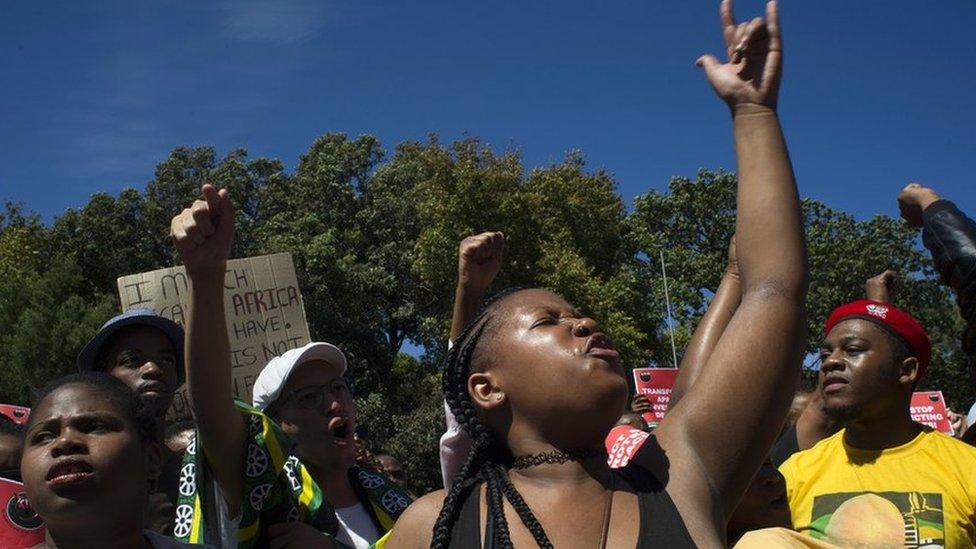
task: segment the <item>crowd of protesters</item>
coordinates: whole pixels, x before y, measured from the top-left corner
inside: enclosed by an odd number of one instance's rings
[[[184,327],[145,309],[130,310],[106,322],[77,356],[76,374],[53,380],[37,393],[25,425],[0,415],[0,476],[23,483],[24,496],[15,506],[44,524],[42,547],[366,547],[974,547],[976,539],[976,434],[976,408],[953,417],[957,437],[948,436],[913,421],[909,404],[916,385],[932,364],[932,347],[923,325],[891,302],[896,273],[889,270],[867,281],[865,299],[839,304],[822,326],[817,387],[797,388],[804,352],[808,266],[796,184],[776,109],[783,51],[775,1],[767,5],[766,17],[736,24],[729,0],[723,1],[720,12],[728,60],[706,55],[697,60],[711,86],[731,110],[738,164],[737,218],[724,275],[682,358],[665,417],[651,426],[643,417],[651,405],[629,385],[626,365],[598,322],[557,294],[535,287],[486,294],[504,265],[505,236],[497,231],[474,234],[459,243],[457,284],[442,385],[447,427],[439,443],[444,489],[416,497],[405,488],[404,470],[394,455],[374,453],[358,421],[346,356],[329,342],[316,341],[274,357],[259,373],[249,403],[234,398],[222,283],[235,233],[235,208],[229,191],[204,184],[201,197],[171,221],[171,236],[188,278],[188,301]],[[976,223],[933,190],[913,183],[896,197],[905,222],[919,229],[942,280],[954,290],[965,325],[960,344],[976,373]],[[193,420],[165,425],[175,390],[185,384]]]

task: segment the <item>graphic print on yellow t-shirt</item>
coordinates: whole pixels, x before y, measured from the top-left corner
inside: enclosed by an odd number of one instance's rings
[[[793,455],[779,467],[785,477],[794,530],[814,538],[846,547],[973,547],[976,540],[976,449],[957,440],[932,430],[925,430],[907,444],[879,451],[861,450],[845,444],[843,431],[821,441],[811,449]]]
[[[945,538],[941,494],[913,492],[909,493],[889,492],[876,493],[850,492],[819,495],[814,498],[811,526],[811,536],[824,540],[840,540],[872,547],[945,547]]]

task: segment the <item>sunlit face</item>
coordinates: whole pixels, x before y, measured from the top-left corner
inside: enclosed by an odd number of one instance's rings
[[[356,410],[351,390],[341,375],[339,367],[322,360],[313,360],[301,364],[292,372],[281,392],[281,396],[274,404],[275,414],[285,432],[296,441],[299,457],[303,460],[321,467],[336,468],[349,468],[355,463],[356,451],[354,436],[356,425]]]
[[[104,523],[105,513],[114,509],[140,509],[144,506],[150,478],[156,476],[159,456],[141,442],[135,428],[104,392],[86,384],[67,384],[47,395],[32,411],[30,423],[26,432],[21,471],[28,498],[37,512],[49,525],[74,527]]]
[[[145,326],[135,326],[121,330],[111,340],[105,356],[105,372],[119,379],[139,394],[140,398],[159,416],[164,416],[172,401],[178,379],[176,369],[178,364],[174,345],[164,333],[156,328]]]
[[[498,324],[486,330],[485,341],[479,343],[479,365],[491,374],[507,402],[512,415],[540,431],[572,436],[574,431],[603,437],[615,423],[627,399],[628,389],[618,352],[593,319],[584,316],[558,295],[543,290],[533,289],[514,293],[497,304],[490,322]],[[469,379],[469,393],[473,390]]]
[[[893,406],[898,406],[905,389],[899,379],[901,372],[891,341],[881,328],[867,320],[853,318],[837,323],[823,341],[820,352],[821,364],[819,384],[823,402],[823,408],[827,415],[839,420],[855,420],[866,414],[874,414]]]

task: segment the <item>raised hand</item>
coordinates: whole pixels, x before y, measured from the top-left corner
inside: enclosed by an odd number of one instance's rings
[[[893,270],[889,269],[867,280],[865,286],[867,298],[872,300],[886,303],[891,301],[895,292],[897,272]]]
[[[202,188],[204,199],[195,201],[192,205],[173,218],[171,222],[171,236],[188,272],[191,276],[206,273],[223,275],[226,262],[229,256],[234,234],[234,207],[226,189],[218,190],[210,184],[205,184]]]
[[[458,261],[459,285],[464,287],[483,292],[488,288],[497,275],[501,267],[505,240],[502,232],[485,232],[480,234],[467,237],[459,244]]]
[[[732,9],[732,0],[723,0],[720,7],[720,14],[728,61],[722,64],[715,56],[708,54],[701,56],[695,63],[704,70],[709,82],[718,94],[733,110],[743,105],[756,105],[776,109],[782,65],[782,44],[780,34],[777,3],[773,1],[767,2],[765,19],[757,17],[746,23],[736,24]]]
[[[635,394],[631,402],[631,411],[640,414],[652,411],[652,406],[645,395],[641,394]]]
[[[922,212],[931,204],[937,201],[941,198],[936,191],[932,189],[913,182],[904,187],[898,196],[898,202],[901,216],[911,227],[921,227],[923,224]]]

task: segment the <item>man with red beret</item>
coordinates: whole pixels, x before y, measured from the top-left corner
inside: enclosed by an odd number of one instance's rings
[[[795,454],[779,467],[785,478],[794,529],[818,539],[842,546],[879,547],[973,547],[976,540],[976,448],[912,421],[909,408],[912,392],[931,361],[931,344],[923,327],[909,314],[888,303],[868,299],[852,302],[837,308],[827,319],[821,350],[820,390],[825,413],[846,425],[844,429],[807,450]]]

